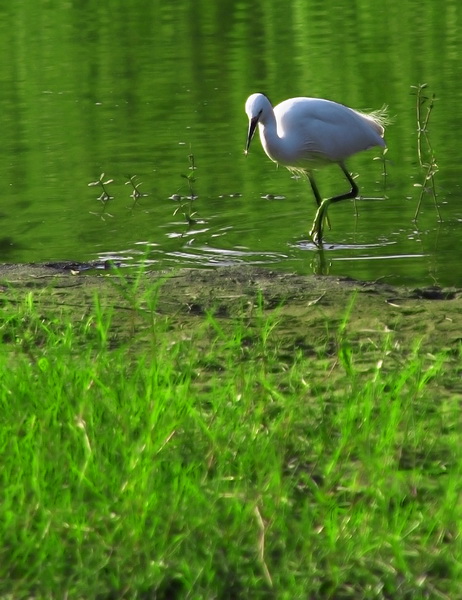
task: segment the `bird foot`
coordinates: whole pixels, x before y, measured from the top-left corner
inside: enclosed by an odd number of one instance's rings
[[[309,233],[310,236],[312,241],[317,247],[321,247],[322,245],[322,236],[321,232],[318,231],[313,227]]]
[[[324,216],[322,210],[318,209],[311,229],[309,234],[313,242],[316,246],[320,247],[322,246],[323,224]]]

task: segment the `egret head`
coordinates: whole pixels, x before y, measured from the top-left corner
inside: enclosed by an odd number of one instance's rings
[[[246,145],[244,153],[247,155],[249,148],[257,126],[260,120],[264,110],[267,105],[271,106],[267,97],[260,93],[255,93],[248,97],[245,106],[245,110],[249,120],[249,125]]]

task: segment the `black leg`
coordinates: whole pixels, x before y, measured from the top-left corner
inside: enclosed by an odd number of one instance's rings
[[[310,182],[313,193],[315,197],[318,208],[318,211],[322,203],[323,202],[316,183],[313,176],[309,171],[307,174]],[[326,219],[329,229],[331,228],[330,221],[328,216],[326,216]]]
[[[322,201],[317,185],[311,173],[308,173],[308,176],[314,196],[315,196],[316,202],[318,207],[321,205]]]
[[[359,189],[357,185],[351,175],[348,171],[343,163],[339,163],[339,165],[348,180],[352,186],[350,192],[331,198],[329,204],[337,202],[345,199],[356,198],[359,194]]]
[[[313,240],[316,245],[322,245],[323,224],[325,217],[327,220],[327,210],[330,204],[343,200],[357,197],[359,193],[359,189],[350,173],[348,171],[343,163],[338,163],[344,174],[351,185],[351,188],[349,192],[323,200],[319,206],[313,224],[310,234]]]

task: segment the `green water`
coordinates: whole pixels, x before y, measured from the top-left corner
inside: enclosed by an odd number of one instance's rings
[[[172,2],[23,0],[2,7],[0,23],[0,121],[2,136],[0,165],[2,186],[0,263],[115,258],[130,266],[145,256],[155,268],[253,263],[301,273],[320,272],[414,284],[462,284],[460,183],[461,53],[462,7],[457,0],[440,3],[428,0],[334,2],[330,1],[178,1]],[[329,98],[363,110],[387,105],[394,122],[387,129],[386,178],[377,151],[357,156],[348,163],[361,189],[357,218],[352,201],[331,207],[332,230],[327,232],[323,254],[308,242],[315,205],[308,184],[269,162],[256,137],[248,157],[243,155],[247,126],[244,104],[248,94],[263,90],[275,103],[292,96],[305,95]],[[416,98],[411,87],[428,82],[428,93],[437,95],[427,128],[438,169],[434,180],[442,220],[438,220],[432,194],[425,194],[418,223],[412,221],[425,174],[417,155]],[[319,173],[318,182],[323,196],[344,192],[345,180],[335,165]],[[187,176],[194,176],[194,223],[186,224],[187,202],[170,199],[190,194]],[[107,186],[113,199],[103,205],[98,187],[88,187],[102,175],[114,181]],[[134,201],[127,176],[135,176],[145,196]],[[190,170],[192,154],[197,170]]]

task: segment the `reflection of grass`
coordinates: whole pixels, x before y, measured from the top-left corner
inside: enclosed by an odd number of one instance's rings
[[[420,84],[417,86],[410,86],[415,90],[416,98],[417,140],[417,150],[419,163],[423,171],[424,177],[423,183],[415,184],[415,186],[420,188],[420,193],[416,211],[414,216],[414,220],[418,219],[424,194],[431,194],[436,208],[439,220],[441,220],[441,217],[437,201],[437,196],[435,184],[435,176],[438,171],[438,167],[429,135],[428,127],[435,100],[435,93],[430,98],[424,94],[424,90],[428,87],[428,84]],[[425,145],[422,141],[425,140]]]
[[[460,378],[459,358],[423,353],[417,343],[400,347],[391,333],[378,345],[348,329],[353,303],[329,340],[313,338],[311,346],[296,344],[279,328],[277,315],[265,313],[261,297],[246,316],[227,319],[205,312],[192,329],[178,325],[178,319],[158,315],[152,288],[144,296],[137,281],[132,285],[120,284],[130,317],[124,326],[98,295],[90,308],[73,308],[71,314],[42,308],[33,292],[5,307],[0,332],[2,482],[0,596],[7,598],[344,598],[457,598],[460,592],[460,426],[459,397],[438,394],[443,385]]]

